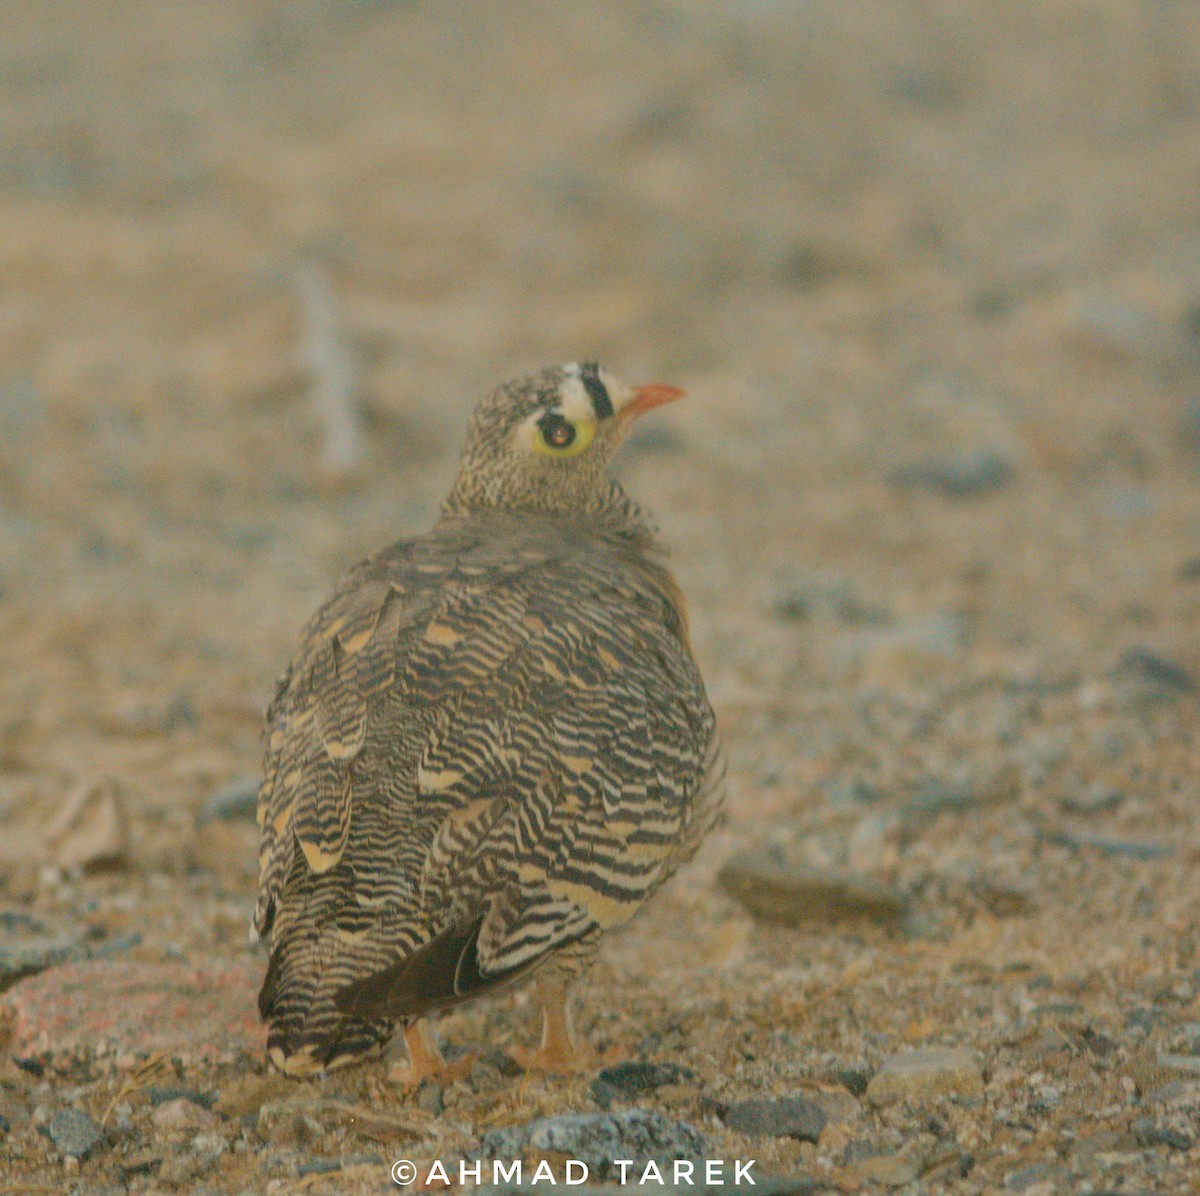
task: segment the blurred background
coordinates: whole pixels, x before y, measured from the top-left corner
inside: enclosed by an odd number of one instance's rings
[[[763,931],[716,888],[713,872],[732,852],[757,851],[893,886],[908,929],[863,929],[893,980],[910,965],[921,1001],[961,1008],[947,966],[921,973],[906,936],[1031,976],[1129,976],[1088,1013],[1115,1026],[1149,1000],[1129,977],[1192,976],[1200,821],[1194,794],[1200,607],[1200,7],[1185,0],[882,0],[450,4],[349,0],[43,2],[0,9],[0,638],[0,897],[99,938],[138,932],[140,958],[243,955],[256,832],[244,816],[258,765],[259,715],[308,615],[343,568],[370,550],[428,527],[451,480],[469,408],[496,381],[549,363],[597,358],[621,378],[683,385],[691,397],[640,430],[619,466],[626,483],[659,517],[692,607],[696,647],[731,749],[731,817],[696,871],[668,894],[720,968],[819,989],[863,951],[816,928]],[[96,876],[44,829],[65,801],[118,868]],[[645,919],[617,949],[623,976],[680,965],[655,964],[655,922]],[[896,1007],[886,1000],[859,1016],[887,1038]]]

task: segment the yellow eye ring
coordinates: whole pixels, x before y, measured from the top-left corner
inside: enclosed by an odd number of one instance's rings
[[[589,420],[572,421],[557,413],[548,412],[537,421],[534,442],[535,449],[542,454],[557,458],[565,458],[575,456],[585,451],[594,437],[595,423]]]

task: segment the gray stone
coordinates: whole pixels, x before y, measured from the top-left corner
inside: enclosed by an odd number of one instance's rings
[[[929,778],[918,783],[903,807],[903,814],[908,820],[921,821],[930,820],[944,813],[961,813],[971,810],[1014,802],[1020,795],[1020,777],[1015,767],[1000,768],[994,774],[958,780]]]
[[[1152,860],[1172,854],[1174,849],[1169,845],[1148,841],[1118,839],[1083,831],[1064,830],[1046,834],[1046,842],[1068,847],[1074,850],[1091,849],[1108,856],[1124,857],[1137,860]]]
[[[252,820],[256,817],[259,782],[257,778],[248,777],[237,779],[217,790],[202,806],[196,817],[196,823],[201,826],[218,819],[227,821]]]
[[[607,1109],[614,1099],[631,1099],[658,1088],[694,1080],[694,1073],[689,1069],[676,1064],[627,1061],[613,1067],[602,1069],[590,1087],[591,1094],[601,1108]]]
[[[1035,1163],[1017,1169],[1004,1176],[1004,1187],[1012,1191],[1023,1192],[1037,1185],[1048,1184],[1056,1189],[1065,1177],[1062,1169],[1039,1163]]]
[[[45,1127],[46,1132],[61,1154],[82,1160],[92,1153],[103,1139],[103,1132],[86,1112],[72,1107],[56,1111],[51,1115]]]
[[[945,497],[959,499],[977,497],[1006,488],[1015,478],[1016,471],[1011,459],[996,450],[982,449],[971,451],[934,456],[902,467],[893,472],[890,479],[893,484],[904,489],[917,489],[935,492]]]
[[[881,1105],[900,1100],[919,1101],[954,1095],[980,1095],[983,1090],[982,1063],[974,1051],[954,1048],[929,1048],[890,1057],[868,1084],[866,1096],[871,1104]]]
[[[208,1110],[188,1099],[180,1097],[165,1102],[155,1108],[151,1118],[156,1130],[170,1132],[197,1131],[210,1128],[217,1124],[217,1117]]]
[[[827,1122],[826,1114],[819,1106],[799,1095],[781,1098],[756,1098],[740,1102],[727,1109],[723,1117],[725,1124],[736,1132],[754,1136],[789,1137],[816,1143]]]
[[[1139,1117],[1132,1122],[1130,1129],[1139,1145],[1146,1147],[1152,1147],[1162,1145],[1178,1151],[1186,1151],[1190,1149],[1193,1141],[1192,1137],[1180,1130],[1158,1124],[1152,1117]]]
[[[613,1159],[631,1159],[636,1170],[653,1160],[660,1168],[670,1168],[676,1159],[702,1163],[709,1145],[706,1138],[689,1124],[671,1121],[655,1111],[642,1108],[631,1108],[615,1113],[568,1114],[541,1119],[521,1125],[498,1129],[485,1133],[473,1158],[509,1160],[520,1157],[528,1150],[561,1154],[586,1163],[592,1177],[604,1179],[614,1175]]]
[[[0,944],[0,991],[7,989],[23,978],[82,955],[83,949],[78,941],[64,936],[37,936]]]
[[[903,1187],[919,1179],[922,1168],[921,1160],[906,1154],[895,1153],[873,1155],[857,1160],[846,1167],[844,1174],[856,1184],[872,1184],[888,1187]]]
[[[1133,688],[1143,697],[1164,699],[1186,695],[1196,695],[1200,690],[1195,679],[1189,670],[1144,646],[1134,646],[1124,652],[1114,672],[1115,678]]]
[[[869,877],[784,862],[772,852],[749,851],[733,856],[720,870],[718,880],[724,890],[757,917],[790,925],[844,918],[862,918],[887,922],[896,921],[904,915],[907,903],[903,893]]]

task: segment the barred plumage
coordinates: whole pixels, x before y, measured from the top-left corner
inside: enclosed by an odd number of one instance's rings
[[[268,713],[266,760],[258,810],[262,836],[255,932],[271,934],[272,952],[260,999],[274,1063],[297,1075],[352,1060],[386,1041],[396,1027],[539,971],[548,1008],[540,1064],[554,1067],[574,1045],[564,1007],[565,982],[589,963],[602,932],[620,925],[693,853],[718,812],[722,774],[714,718],[689,647],[682,603],[648,519],[603,469],[634,414],[680,393],[668,387],[625,388],[594,366],[567,366],[503,386],[475,411],[459,478],[438,523],[427,535],[392,546],[352,569],[310,623]],[[430,1039],[406,1031],[414,1065],[438,1063]],[[556,440],[537,440],[551,416]]]

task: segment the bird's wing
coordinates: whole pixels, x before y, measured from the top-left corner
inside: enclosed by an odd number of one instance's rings
[[[682,617],[668,575],[642,558],[591,550],[586,557],[554,560],[507,588],[505,622],[521,632],[494,655],[486,684],[458,687],[444,700],[422,748],[417,776],[421,807],[433,828],[420,870],[420,899],[433,909],[453,904],[457,893],[474,893],[462,918],[416,950],[342,990],[338,1007],[360,1016],[416,1017],[526,974],[556,950],[625,922],[699,840],[698,820],[712,820],[702,797],[717,753],[713,718],[686,640]],[[441,663],[482,659],[473,621],[483,610],[468,597],[438,614],[449,648]],[[429,673],[435,688],[445,673],[440,666]]]
[[[372,701],[394,682],[395,646],[404,628],[420,618],[430,596],[423,589],[410,599],[403,584],[364,566],[353,572],[304,629],[298,654],[279,683],[266,717],[264,775],[258,798],[257,818],[261,833],[259,889],[254,918],[256,933],[268,931],[298,847],[313,874],[329,872],[342,857],[350,830],[353,802],[352,767],[366,743]]]

